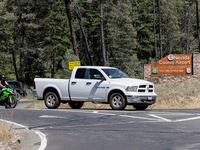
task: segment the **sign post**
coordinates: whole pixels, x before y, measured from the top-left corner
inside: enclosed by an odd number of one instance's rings
[[[69,70],[74,70],[72,69],[76,66],[81,66],[80,61],[71,61],[73,62],[69,62]]]

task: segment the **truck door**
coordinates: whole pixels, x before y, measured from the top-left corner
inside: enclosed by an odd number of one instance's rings
[[[95,79],[94,75],[100,75],[100,77],[104,77],[100,71],[96,69],[88,69],[86,73],[86,79],[87,77],[86,81],[85,92],[85,96],[87,99],[87,101],[93,101],[91,100],[98,101],[102,101],[100,102],[106,101],[106,97],[108,85],[108,81],[99,79]]]
[[[83,100],[85,101],[86,100],[85,93],[86,80],[85,77],[86,69],[84,68],[81,68],[77,69],[77,71],[75,75],[75,78],[70,80],[69,88],[69,92],[70,94],[71,100],[76,101],[83,101]]]

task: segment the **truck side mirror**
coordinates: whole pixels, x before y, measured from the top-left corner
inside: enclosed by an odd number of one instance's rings
[[[94,78],[96,79],[105,80],[105,78],[100,76],[99,74],[94,74]]]

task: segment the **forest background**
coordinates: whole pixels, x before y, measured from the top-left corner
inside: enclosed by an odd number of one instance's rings
[[[4,74],[9,78],[13,78],[21,82],[25,93],[26,89],[26,85],[31,86],[35,77],[69,78],[71,73],[68,64],[71,61],[81,61],[82,66],[87,65],[108,66],[117,67],[132,77],[139,78],[143,78],[143,64],[153,63],[169,54],[188,54],[200,51],[199,22],[199,8],[198,0],[70,0],[0,0],[0,74]]]

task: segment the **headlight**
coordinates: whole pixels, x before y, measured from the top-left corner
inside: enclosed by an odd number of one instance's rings
[[[137,92],[137,86],[128,86],[126,89],[126,91],[135,92]]]

